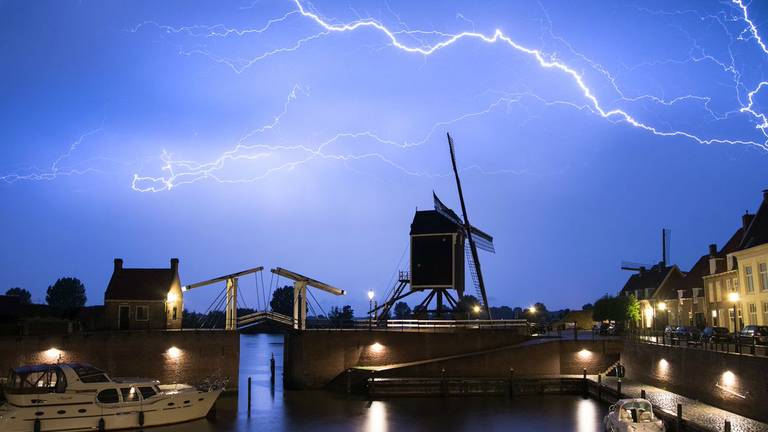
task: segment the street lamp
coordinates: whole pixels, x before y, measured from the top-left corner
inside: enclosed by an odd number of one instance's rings
[[[374,310],[373,303],[374,295],[375,295],[373,290],[369,290],[367,294],[369,301],[369,330],[372,326],[373,316],[373,308]]]
[[[479,316],[481,309],[481,308],[478,304],[474,305],[472,309],[475,314],[479,320]]]
[[[669,310],[668,310],[666,302],[662,301],[657,304],[657,309],[661,312],[667,311],[666,312],[666,325],[669,326],[671,325],[669,317]],[[663,333],[662,334],[662,340],[663,342],[666,335],[665,332]],[[671,340],[671,336],[670,334],[670,338]]]
[[[730,292],[727,297],[729,302],[733,303],[733,314],[734,332],[735,335],[738,330],[737,325],[737,304],[739,301],[740,297],[738,293],[739,292]]]

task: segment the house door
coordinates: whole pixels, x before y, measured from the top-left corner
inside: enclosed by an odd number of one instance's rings
[[[130,306],[119,306],[119,330],[128,330],[129,328],[130,310]]]

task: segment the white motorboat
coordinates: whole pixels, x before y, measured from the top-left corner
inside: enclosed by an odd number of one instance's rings
[[[211,385],[206,388],[198,388],[183,384],[162,385],[157,380],[111,378],[103,371],[87,364],[72,363],[25,366],[11,370],[4,392],[6,401],[0,408],[0,431],[12,432],[97,430],[101,431],[166,425],[185,422],[205,417],[223,390],[220,386]]]
[[[666,430],[662,420],[655,416],[653,412],[652,404],[648,400],[637,398],[632,399],[621,399],[609,408],[609,412],[604,419],[604,426],[606,431],[613,432],[628,432],[632,431],[643,432],[662,432]]]

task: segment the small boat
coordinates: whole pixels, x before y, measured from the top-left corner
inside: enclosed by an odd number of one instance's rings
[[[35,432],[93,430],[100,431],[158,426],[185,422],[205,417],[223,390],[222,386],[214,384],[199,388],[183,384],[162,385],[157,380],[111,378],[103,371],[87,364],[77,363],[33,365],[12,369],[4,390],[6,402],[0,406],[0,432]]]
[[[663,421],[654,415],[652,404],[647,400],[639,398],[623,399],[618,401],[613,405],[609,407],[609,413],[605,416],[604,421],[605,431],[610,432],[657,432],[666,430]]]

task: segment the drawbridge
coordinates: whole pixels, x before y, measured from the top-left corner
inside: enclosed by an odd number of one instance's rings
[[[308,300],[308,295],[313,299],[320,309],[322,309],[312,293],[307,288],[313,288],[339,296],[344,295],[345,291],[298,273],[279,267],[270,270],[273,276],[278,276],[273,288],[279,287],[279,277],[285,277],[294,283],[291,297],[293,312],[292,316],[269,309],[273,289],[271,280],[268,293],[264,285],[262,273],[263,267],[257,267],[191,284],[182,287],[183,292],[224,282],[225,286],[218,294],[202,316],[202,320],[195,324],[199,328],[216,328],[220,323],[220,318],[224,318],[224,330],[241,331],[260,327],[278,330],[305,330],[308,305],[314,312],[314,308]],[[255,278],[256,309],[249,308],[239,288],[239,278],[253,274]],[[222,308],[224,312],[223,317],[220,312]]]

